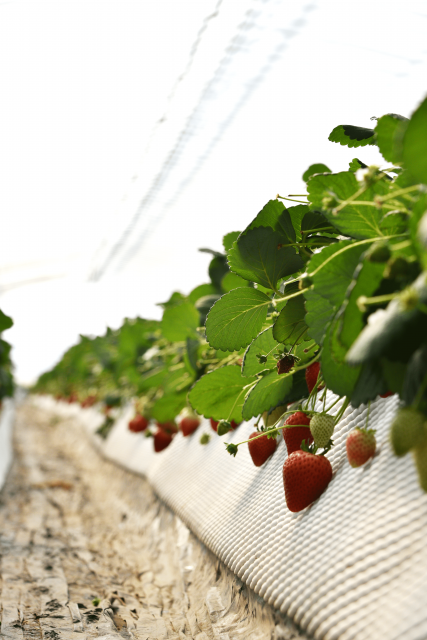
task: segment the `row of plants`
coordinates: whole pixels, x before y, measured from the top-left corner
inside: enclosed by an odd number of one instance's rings
[[[368,406],[366,426],[348,434],[347,453],[351,466],[363,465],[376,451],[375,431],[369,420],[369,404],[380,396],[398,395],[399,407],[391,427],[391,444],[397,457],[412,451],[422,487],[427,492],[427,98],[408,119],[393,113],[375,119],[374,129],[341,124],[332,131],[328,140],[350,148],[376,145],[385,160],[384,167],[368,166],[359,158],[352,159],[347,170],[334,173],[324,164],[313,164],[304,172],[305,193],[284,195],[269,201],[245,229],[224,235],[222,252],[200,249],[210,254],[209,280],[186,295],[175,291],[163,306],[163,320],[126,320],[118,331],[108,330],[102,338],[81,337],[52,371],[41,376],[34,390],[89,404],[102,400],[107,416],[99,434],[106,435],[113,424],[112,408],[134,398],[136,412],[128,428],[152,436],[156,452],[169,445],[179,427],[186,437],[198,429],[200,415],[208,418],[220,438],[243,422],[256,418],[256,430],[242,444],[226,443],[226,451],[235,457],[240,446],[247,443],[255,466],[264,465],[277,448],[277,439],[282,432],[289,452],[282,469],[287,507],[298,512],[319,497],[332,479],[332,468],[326,455],[333,446],[334,429],[348,407]],[[202,433],[199,441],[205,445],[213,434]],[[315,409],[317,399],[322,402],[320,411]]]
[[[1,410],[3,399],[12,396],[14,391],[14,387],[11,356],[11,345],[3,339],[3,332],[13,326],[13,320],[0,310],[0,410]]]

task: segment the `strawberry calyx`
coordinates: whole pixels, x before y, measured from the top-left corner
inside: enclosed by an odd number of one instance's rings
[[[301,446],[301,450],[314,455],[319,455],[323,456],[330,451],[334,443],[331,438],[325,447],[324,447],[322,452],[318,453],[319,447],[314,442],[310,444],[305,440],[302,441]]]
[[[238,445],[231,443],[225,443],[227,452],[234,457],[237,455],[238,451]]]

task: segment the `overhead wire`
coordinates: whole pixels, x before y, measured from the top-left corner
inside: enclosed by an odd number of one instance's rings
[[[149,135],[149,139],[145,151],[147,153],[151,143],[152,139],[160,125],[166,121],[171,104],[178,88],[190,71],[204,34],[207,30],[209,23],[219,15],[220,8],[225,0],[217,0],[214,10],[209,15],[204,18],[201,26],[191,47],[186,65],[184,69],[180,74],[174,83],[167,100],[167,104],[164,112],[160,118],[158,119]],[[102,268],[94,270],[88,280],[98,280],[102,275],[109,261],[114,258],[118,250],[118,246],[126,239],[136,224],[142,210],[140,205],[129,224],[124,231],[120,239],[112,248]]]
[[[252,6],[247,9],[216,68],[211,78],[205,87],[198,102],[190,114],[174,145],[168,154],[159,171],[118,241],[113,245],[101,267],[93,271],[90,279],[99,280],[126,244],[142,215],[155,198],[156,194],[164,185],[183,153],[202,108],[214,92],[215,85],[223,78],[235,57],[246,43],[244,33],[252,28],[259,15],[259,9],[255,5],[260,4],[254,0]],[[187,186],[210,155],[215,147],[238,113],[243,107],[251,95],[263,80],[273,65],[280,57],[283,51],[287,46],[290,39],[297,33],[293,30],[288,29],[283,30],[284,38],[275,48],[257,74],[246,86],[242,95],[227,118],[222,124],[206,150],[191,173],[180,183],[180,191]],[[157,216],[155,220],[148,219],[145,229],[139,234],[137,239],[121,258],[119,267],[121,268],[131,260],[144,242],[163,217],[166,210],[174,198],[171,198],[164,208],[162,216]],[[305,12],[314,9],[314,4],[303,6]],[[262,4],[268,4],[270,0],[262,0]]]

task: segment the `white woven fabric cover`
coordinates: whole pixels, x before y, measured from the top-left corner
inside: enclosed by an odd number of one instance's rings
[[[427,636],[427,496],[420,490],[411,455],[399,459],[393,456],[388,440],[389,426],[397,406],[397,397],[372,402],[369,425],[377,430],[378,455],[361,469],[352,469],[347,461],[345,451],[346,434],[353,428],[364,424],[367,408],[347,409],[334,434],[335,446],[328,455],[335,472],[331,483],[319,500],[298,515],[288,512],[284,497],[282,469],[287,450],[282,438],[275,454],[260,468],[254,467],[245,444],[235,459],[225,452],[224,441],[238,442],[246,439],[253,429],[253,424],[244,423],[233,433],[221,438],[214,434],[207,421],[202,426],[214,436],[207,446],[198,443],[202,428],[186,439],[180,433],[165,451],[155,455],[151,439],[128,432],[127,423],[134,413],[130,406],[119,416],[107,441],[101,443],[98,436],[92,436],[106,457],[148,478],[157,493],[220,559],[269,604],[292,617],[301,627],[316,638],[348,640],[425,640]],[[91,434],[104,420],[97,411],[57,403],[46,396],[35,400],[41,407],[82,418]]]

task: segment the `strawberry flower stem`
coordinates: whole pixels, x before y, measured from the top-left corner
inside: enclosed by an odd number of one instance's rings
[[[303,204],[307,204],[307,202],[305,201],[296,200],[291,198],[285,197],[283,197],[278,194],[277,193],[276,199],[287,200],[287,201],[298,202]]]
[[[387,240],[391,239],[405,236],[407,234],[395,234],[397,235],[383,236],[378,236],[374,238],[365,239],[350,244],[337,251],[328,258],[316,269],[311,273],[306,274],[311,277],[315,275],[331,261],[343,253],[354,247],[375,242],[379,240]]]
[[[337,424],[341,419],[345,411],[350,403],[350,399],[346,399],[342,406],[335,417],[335,424]]]
[[[369,418],[371,403],[371,401],[369,401],[368,404],[367,415],[366,420],[365,429],[368,429]]]
[[[339,396],[325,411],[325,413],[329,413],[329,412],[342,398],[342,396]]]

